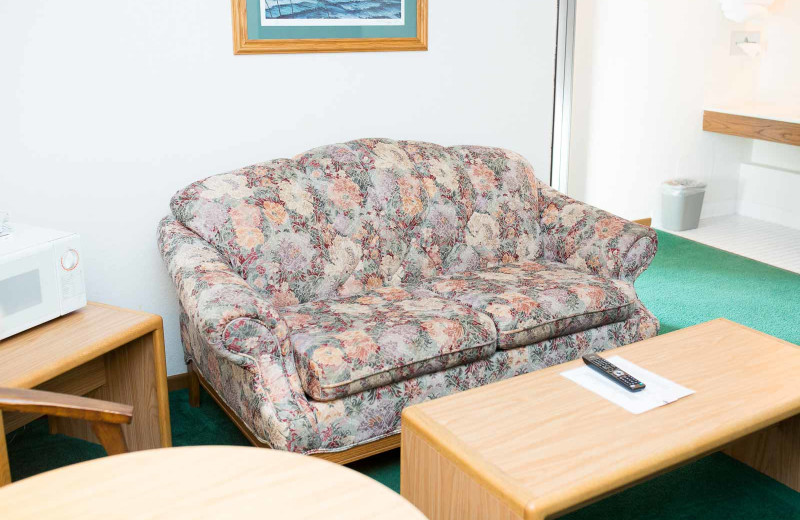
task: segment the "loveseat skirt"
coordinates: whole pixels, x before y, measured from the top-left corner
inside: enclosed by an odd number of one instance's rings
[[[399,433],[401,412],[405,407],[573,360],[590,351],[597,352],[656,336],[659,327],[658,320],[637,300],[635,312],[627,320],[509,350],[499,350],[488,358],[326,402],[308,400],[315,418],[297,424],[316,424],[315,431],[299,428],[286,435],[286,429],[279,427],[274,403],[270,402],[262,388],[257,366],[240,366],[221,356],[203,340],[185,316],[181,316],[181,332],[187,360],[216,391],[221,398],[258,440],[275,448],[309,454],[341,451]]]

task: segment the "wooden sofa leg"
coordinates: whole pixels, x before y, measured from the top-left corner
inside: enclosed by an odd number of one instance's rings
[[[189,377],[189,403],[191,407],[199,407],[200,403],[200,385],[198,376],[194,369],[191,363],[187,365]]]

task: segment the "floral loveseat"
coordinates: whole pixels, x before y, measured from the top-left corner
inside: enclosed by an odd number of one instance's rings
[[[598,351],[654,336],[659,322],[638,300],[632,283],[649,264],[658,246],[655,232],[569,198],[538,182],[524,158],[505,150],[474,146],[443,147],[429,143],[366,139],[314,149],[295,158],[275,160],[195,182],[175,195],[171,203],[172,214],[159,224],[159,246],[182,303],[182,336],[188,362],[253,438],[274,448],[305,453],[337,452],[399,433],[403,407],[574,359],[588,351]]]

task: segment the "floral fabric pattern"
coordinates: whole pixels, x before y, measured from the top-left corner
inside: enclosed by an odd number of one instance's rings
[[[657,235],[652,229],[620,218],[607,212],[577,201],[547,186],[540,186],[541,227],[543,235],[545,259],[561,262],[580,270],[610,278],[620,279],[632,283],[646,269],[657,251]]]
[[[237,273],[275,308],[358,294],[378,287],[419,282],[423,277],[496,263],[541,257],[542,245],[539,235],[538,193],[532,167],[521,157],[505,150],[477,147],[446,148],[428,143],[368,139],[314,149],[292,160],[280,159],[201,180],[178,192],[170,202],[174,217],[220,251]]]
[[[274,448],[304,453],[342,450],[399,432],[401,410],[406,406],[570,360],[585,352],[603,350],[654,336],[659,323],[637,300],[630,285],[649,264],[657,249],[655,232],[568,198],[538,183],[528,162],[510,151],[479,147],[444,147],[426,143],[368,139],[314,149],[297,157],[267,162],[199,181],[178,192],[171,202],[173,216],[161,220],[158,244],[182,306],[181,329],[186,357],[256,437]],[[508,283],[479,277],[515,275],[516,290],[539,305],[509,294],[485,306],[487,315],[468,306],[484,297],[430,292],[431,283],[470,280],[471,286],[497,289],[502,296],[511,287]],[[505,327],[536,326],[518,331],[513,341],[496,331],[501,316]],[[348,303],[370,308],[371,316],[359,319]],[[386,342],[394,321],[410,327]],[[545,328],[541,322],[547,313],[557,319]],[[546,295],[523,291],[541,286]],[[426,301],[437,310],[413,307]],[[401,291],[410,298],[391,299]]]
[[[223,397],[227,403],[262,442],[267,442],[274,448],[309,453],[341,451],[400,432],[402,410],[406,407],[576,359],[588,352],[599,352],[655,336],[658,331],[658,321],[639,302],[633,316],[627,320],[569,335],[562,336],[524,347],[497,351],[489,358],[369,390],[332,401],[310,401],[319,435],[313,442],[305,446],[278,444],[271,440],[271,404],[253,396],[252,374],[235,366],[229,361],[214,355],[210,349],[190,344],[200,355],[192,360],[203,375]],[[214,368],[210,370],[206,368],[210,363]]]
[[[495,351],[496,331],[491,319],[460,304],[440,298],[430,291],[422,290],[407,291],[401,288],[386,287],[357,296],[337,300],[319,301],[281,309],[283,317],[291,329],[290,340],[294,348],[296,362],[304,390],[312,399],[326,401],[488,357]]]
[[[540,257],[542,253],[542,243],[539,231],[537,182],[533,170],[524,158],[510,151],[481,147],[457,147],[447,148],[421,143],[399,143],[400,147],[408,154],[422,182],[428,202],[428,210],[421,222],[411,231],[408,252],[400,268],[389,282],[394,283],[415,284],[435,275],[478,269],[493,264]]]
[[[625,282],[607,279],[582,272],[551,261],[538,261],[506,264],[478,271],[441,277],[425,285],[441,297],[457,301],[492,317],[498,331],[499,348],[513,348],[607,324],[626,320],[633,312],[637,299],[633,286]]]
[[[204,374],[213,376],[213,367],[235,366],[241,381],[246,381],[249,388],[237,389],[236,393],[250,391],[264,412],[271,426],[265,442],[294,451],[305,449],[318,441],[316,421],[297,374],[287,326],[276,310],[235,273],[221,255],[205,241],[170,217],[162,219],[159,229],[159,248],[176,286],[183,311],[182,337],[188,360],[203,360],[207,369]],[[220,373],[216,379],[223,380]],[[242,420],[249,417],[243,413]]]
[[[400,432],[402,408],[431,400],[577,359],[587,352],[599,352],[655,336],[658,330],[658,320],[639,303],[637,309],[629,320],[555,338],[521,348],[497,351],[490,358],[371,390],[331,402],[311,401],[318,421],[321,438],[320,447],[316,452],[337,451]]]

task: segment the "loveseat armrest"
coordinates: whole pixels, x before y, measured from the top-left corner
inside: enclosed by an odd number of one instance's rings
[[[158,242],[160,250],[178,292],[178,296],[190,320],[208,343],[215,348],[223,349],[235,356],[253,356],[258,346],[244,344],[231,334],[231,328],[236,321],[243,318],[257,321],[264,325],[279,345],[288,337],[288,326],[275,308],[255,291],[242,277],[235,273],[229,264],[213,246],[171,217],[166,217],[160,222]]]
[[[294,451],[298,437],[309,437],[313,439],[300,444],[314,446],[313,438],[318,437],[314,415],[303,390],[296,369],[293,349],[289,337],[289,328],[277,310],[236,273],[225,259],[212,245],[171,217],[166,217],[159,223],[158,240],[160,251],[177,289],[179,299],[188,318],[203,340],[220,355],[254,373],[267,401],[268,413],[272,414],[278,436],[269,440],[274,447]]]
[[[540,223],[543,235],[544,257],[550,260],[558,261],[586,272],[633,283],[636,279],[649,265],[656,253],[658,240],[657,235],[653,229],[632,222],[571,198],[547,186],[541,186],[539,190],[540,206]]]

